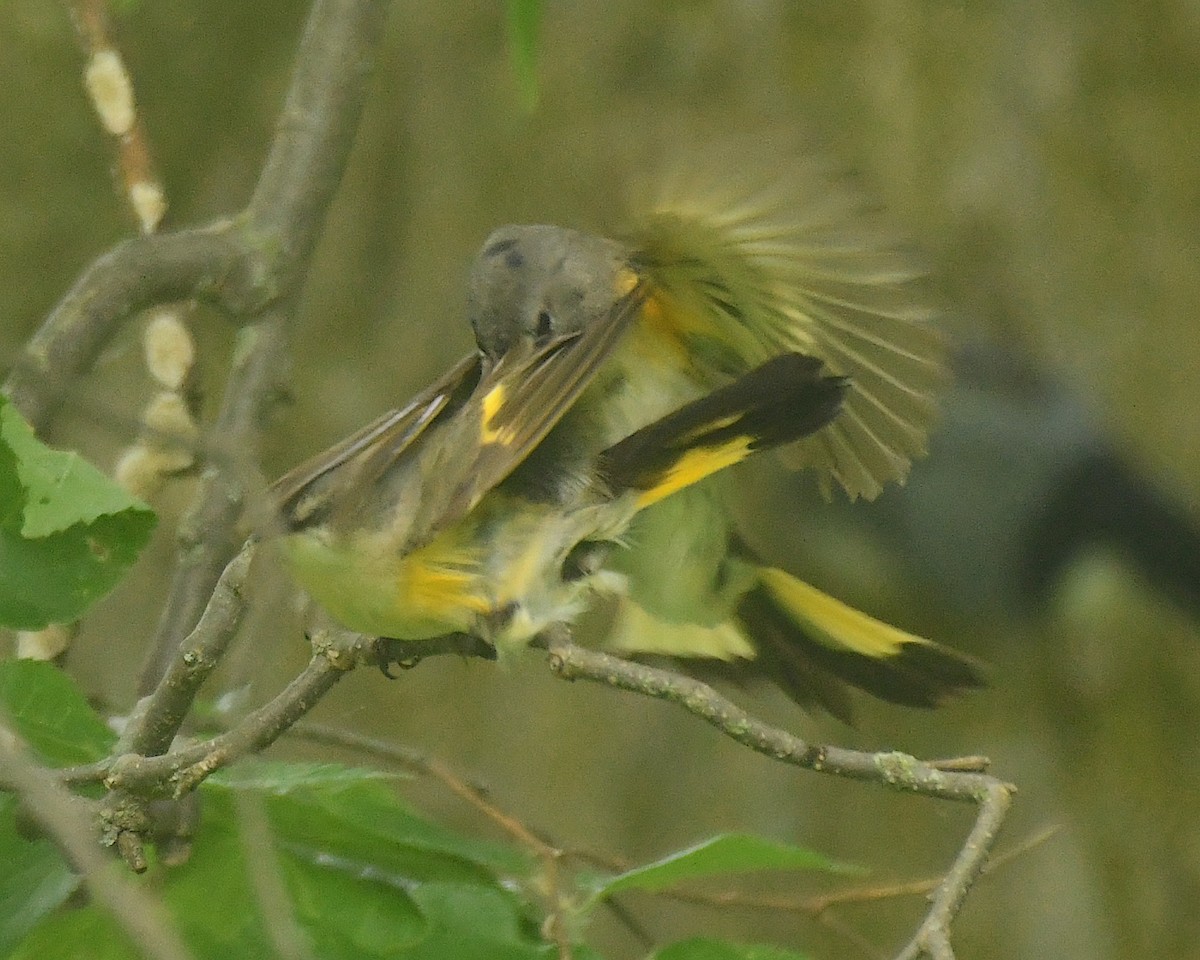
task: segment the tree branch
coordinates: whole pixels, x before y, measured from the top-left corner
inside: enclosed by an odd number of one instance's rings
[[[273,305],[272,315],[256,324],[252,342],[242,343],[235,369],[227,382],[223,406],[216,427],[221,437],[231,437],[248,458],[257,462],[257,429],[277,389],[279,372],[286,366],[295,303],[328,207],[341,178],[367,94],[367,79],[381,35],[389,0],[316,0],[300,43],[296,66],[274,139],[254,194],[239,223],[248,245],[261,254],[243,264],[243,273],[258,301],[247,300],[243,312],[255,313],[254,302]],[[192,629],[235,546],[234,526],[241,509],[240,493],[232,479],[211,470],[198,502],[182,534],[180,562],[140,687],[144,693],[156,684],[184,636]]]
[[[209,775],[239,758],[265,749],[317,704],[322,696],[362,659],[371,639],[340,631],[332,635],[324,634],[314,639],[314,654],[305,668],[276,697],[246,716],[228,731],[208,740],[179,747],[169,752],[150,757],[129,753],[114,757],[107,766],[88,768],[94,772],[103,770],[105,787],[143,800],[167,797],[178,798],[194,789]],[[114,824],[118,830],[126,828],[120,823]]]
[[[87,268],[28,343],[5,384],[5,390],[34,427],[44,428],[61,403],[66,388],[91,367],[99,353],[122,323],[141,308],[192,297],[216,303],[234,317],[249,318],[295,296],[350,150],[366,94],[366,81],[382,31],[389,0],[315,0],[298,52],[296,67],[275,137],[250,204],[241,215],[204,226],[129,240],[108,251]]]
[[[193,704],[197,692],[219,663],[240,624],[245,608],[243,590],[254,552],[252,543],[248,545],[231,561],[219,579],[206,608],[195,628],[180,646],[179,655],[173,660],[153,694],[142,701],[127,725],[121,744],[130,752],[151,757],[166,751]]]
[[[26,345],[15,362],[4,389],[22,413],[38,430],[45,428],[71,386],[87,370],[123,322],[141,309],[165,302],[194,297],[222,302],[233,266],[246,257],[241,238],[232,221],[221,221],[205,227],[128,239],[100,257],[86,269]]]
[[[245,215],[253,232],[272,236],[276,241],[275,283],[281,290],[293,292],[300,284],[324,220],[326,210],[340,182],[357,130],[390,0],[316,0],[299,46],[296,69],[277,125],[276,134]]]
[[[914,937],[896,959],[905,960],[926,956],[941,960],[953,956],[949,943],[950,924],[982,869],[1009,808],[1015,787],[987,774],[943,769],[898,752],[870,753],[808,743],[783,730],[756,719],[704,683],[657,668],[631,662],[572,644],[566,631],[550,631],[542,639],[554,674],[568,680],[583,679],[675,703],[705,720],[737,742],[771,758],[800,767],[941,799],[975,803],[979,808],[976,821],[953,864],[931,897],[931,907]]]
[[[283,315],[274,315],[241,331],[239,346],[226,386],[222,407],[214,425],[215,434],[238,451],[237,459],[225,458],[226,462],[213,464],[204,473],[197,498],[178,528],[179,559],[139,683],[139,693],[145,694],[156,688],[171,664],[181,656],[181,643],[201,617],[222,573],[234,553],[238,539],[236,525],[243,511],[244,466],[257,461],[258,428],[277,386],[279,374],[286,363],[289,339]]]
[[[44,427],[80,375],[88,370],[121,323],[143,308],[185,298],[214,302],[235,319],[254,320],[241,334],[215,429],[226,450],[237,450],[242,463],[257,463],[258,432],[286,364],[296,303],[327,209],[340,181],[367,94],[367,79],[383,29],[389,0],[315,0],[299,46],[295,68],[275,135],[252,198],[242,214],[202,227],[129,240],[100,257],[83,273],[26,346],[5,387],[34,426]],[[241,478],[221,464],[207,470],[198,500],[179,530],[180,560],[158,628],[141,689],[154,691],[140,704],[121,742],[133,757],[166,752],[197,692],[232,637],[243,610],[239,589],[249,558],[229,565],[242,506]],[[343,656],[329,646],[317,651],[307,669],[282,693],[227,734],[199,747],[186,748],[163,760],[178,796],[237,755],[263,748],[309,709],[348,666]],[[125,789],[118,759],[101,812],[111,839],[134,869],[144,866],[140,837],[147,821],[138,790]],[[196,649],[180,649],[190,634]],[[223,570],[225,589],[216,591]]]

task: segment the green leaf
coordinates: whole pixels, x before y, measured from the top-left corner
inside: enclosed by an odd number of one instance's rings
[[[196,839],[186,863],[177,867],[164,869],[157,878],[148,873],[144,881],[157,888],[186,943],[193,951],[196,958],[266,957],[274,955],[266,927],[251,881],[240,825],[232,799],[209,791],[202,791],[200,809],[201,817],[195,833]]]
[[[0,660],[0,716],[48,763],[64,765],[94,761],[106,755],[116,736],[90,707],[72,680],[52,664],[25,660]],[[0,795],[0,956],[7,956],[12,948],[58,909],[77,888],[79,881],[52,843],[44,839],[23,837],[18,827],[18,803],[14,797]]]
[[[378,776],[333,765],[302,765],[294,776],[279,772],[278,768],[253,762],[245,775],[235,769],[212,782],[212,787],[261,792],[280,843],[297,856],[337,858],[360,867],[416,881],[427,880],[492,883],[496,873],[523,874],[529,872],[529,860],[509,848],[465,838],[419,817]]]
[[[685,882],[718,875],[765,870],[812,870],[841,873],[858,872],[859,868],[840,864],[810,849],[776,842],[758,836],[745,834],[723,834],[649,864],[634,868],[600,883],[594,895],[597,900],[622,890],[637,889],[647,891],[657,891]]]
[[[358,792],[380,789],[381,783],[353,783],[350,775],[338,778],[319,775],[321,787],[300,788],[303,777],[285,778],[298,786],[286,794],[240,792],[264,806],[270,836],[247,846],[241,831],[247,828],[229,785],[206,783],[201,789],[203,814],[190,859],[179,867],[157,869],[139,880],[161,895],[195,960],[227,960],[231,957],[274,956],[268,923],[255,890],[248,850],[260,851],[264,839],[273,847],[286,898],[274,907],[317,957],[332,960],[555,960],[558,951],[539,936],[539,916],[507,882],[478,870],[466,880],[415,879],[392,868],[396,856],[378,837],[395,825],[357,839],[375,841],[374,857],[361,850],[355,860],[334,852],[361,845],[351,837],[320,834],[309,824],[310,842],[302,847],[292,842],[292,822],[277,812],[307,793],[323,793],[347,803],[358,815],[366,812]],[[47,914],[11,954],[19,960],[100,957],[104,960],[138,960],[119,929],[102,909],[91,903]],[[470,848],[475,842],[445,834],[439,845]],[[444,874],[463,873],[460,858],[450,855]],[[594,953],[580,949],[577,960],[596,960]],[[254,869],[274,869],[276,864],[254,861]],[[353,834],[358,830],[343,823],[332,825]]]
[[[21,629],[39,629],[50,623],[72,621],[117,583],[145,546],[156,522],[153,512],[75,454],[52,450],[37,440],[30,428],[6,399],[0,396],[0,625]]]
[[[30,426],[7,399],[0,398],[0,439],[15,456],[18,479],[26,494],[21,533],[28,538],[38,538],[61,532],[78,523],[88,524],[101,516],[120,513],[128,509],[149,510],[146,506],[126,492],[76,453],[53,450],[38,440]]]
[[[333,858],[307,859],[286,854],[280,859],[295,916],[305,929],[316,956],[323,958],[400,957],[427,934],[429,926],[404,885],[383,874]]]
[[[29,839],[19,835],[16,824],[17,800],[11,796],[0,796],[0,930],[0,956],[4,956],[44,918],[62,905],[78,886],[79,881],[50,842],[42,839]]]
[[[227,960],[231,957],[272,957],[272,947],[249,879],[244,850],[229,798],[216,796],[202,806],[202,817],[191,856],[184,865],[132,879],[163,899],[195,960]],[[46,917],[14,950],[12,960],[65,960],[82,957],[104,960],[142,960],[143,953],[132,946],[121,928],[104,908],[91,901],[78,906],[60,910]]]
[[[72,960],[85,957],[89,960],[143,960],[143,955],[132,947],[123,931],[106,911],[94,905],[64,910],[52,915],[19,943],[10,954],[4,955],[10,960]]]
[[[808,960],[808,955],[770,946],[733,944],[706,938],[694,938],[669,945],[654,953],[649,960]]]
[[[93,710],[71,678],[51,663],[26,660],[0,660],[0,712],[16,731],[48,763],[64,766],[95,761],[107,755],[117,736]]]
[[[536,108],[538,100],[537,59],[538,36],[541,17],[541,0],[507,0],[507,24],[510,48],[510,56],[524,108],[531,112]]]
[[[407,778],[408,774],[346,766],[338,763],[273,761],[254,759],[247,759],[212,775],[208,781],[235,790],[239,790],[284,796],[290,793],[324,789],[334,790],[367,782]]]
[[[0,716],[47,762],[60,765],[89,762],[105,756],[116,736],[90,707],[72,680],[52,664],[25,660],[1,660],[0,665]],[[80,882],[50,841],[22,836],[18,826],[18,803],[13,796],[0,796],[0,956],[8,956],[11,949],[64,903],[77,888]]]
[[[434,882],[422,884],[413,889],[412,897],[429,921],[429,932],[421,944],[401,956],[451,960],[553,960],[558,957],[557,948],[541,939],[536,919],[512,892],[497,886],[493,887]]]

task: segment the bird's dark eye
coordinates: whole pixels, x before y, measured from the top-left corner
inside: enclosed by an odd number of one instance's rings
[[[517,238],[505,238],[492,243],[484,249],[481,255],[483,259],[496,260],[502,256],[505,267],[512,271],[518,270],[525,265],[525,256],[519,248]]]
[[[485,248],[482,255],[486,258],[494,258],[510,251],[517,245],[517,240],[513,238],[506,238],[495,242]]]
[[[547,310],[543,310],[538,313],[535,330],[535,337],[536,341],[539,345],[543,345],[548,342],[553,332],[553,320],[551,315]]]

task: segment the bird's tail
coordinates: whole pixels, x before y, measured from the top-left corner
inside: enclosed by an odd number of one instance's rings
[[[764,667],[798,703],[805,707],[818,706],[846,721],[852,715],[846,683],[887,702],[931,709],[957,693],[985,684],[981,668],[975,660],[934,642],[882,622],[830,596],[778,568],[759,567],[756,584],[741,597],[734,617]]]
[[[912,707],[931,708],[964,691],[985,685],[982,665],[966,655],[883,622],[841,602],[778,568],[746,565],[745,586],[730,617],[714,623],[672,622],[654,615],[628,596],[621,598],[609,645],[619,653],[636,657],[665,657],[687,662],[701,672],[742,678],[753,675],[771,679],[805,710],[821,709],[848,723],[853,723],[852,687],[888,702]]]

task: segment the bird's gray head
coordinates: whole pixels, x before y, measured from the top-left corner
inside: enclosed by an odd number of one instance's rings
[[[617,242],[569,229],[545,225],[502,226],[489,236],[471,268],[467,310],[480,351],[494,361],[522,340],[537,347],[582,329],[591,321],[607,316],[615,302],[631,288],[633,281],[626,251]]]

